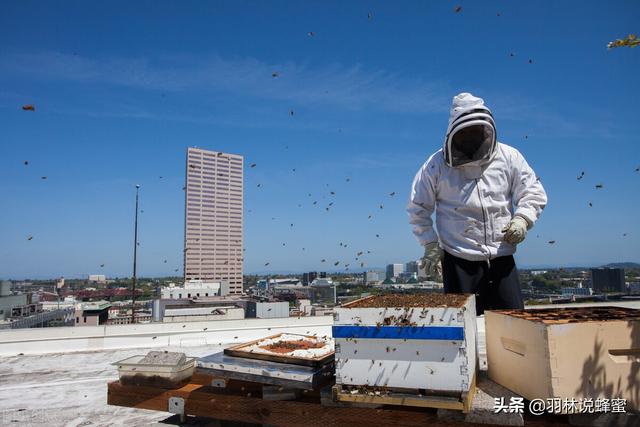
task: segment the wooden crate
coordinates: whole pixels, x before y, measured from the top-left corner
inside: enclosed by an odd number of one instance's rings
[[[333,400],[337,402],[345,402],[362,404],[403,406],[425,408],[432,408],[454,410],[459,410],[467,414],[471,409],[476,390],[476,375],[474,375],[468,390],[460,393],[445,395],[430,394],[417,390],[386,389],[382,388],[368,390],[365,388],[360,389],[356,388],[350,388],[339,384],[333,385],[332,390]]]
[[[621,398],[626,399],[626,410],[640,410],[640,310],[611,307],[488,311],[485,314],[486,330],[486,342],[489,378],[529,400],[539,398],[582,399],[586,398],[603,399]]]

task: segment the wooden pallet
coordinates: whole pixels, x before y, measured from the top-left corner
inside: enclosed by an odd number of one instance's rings
[[[202,385],[190,384],[176,390],[161,390],[148,387],[124,386],[117,381],[108,384],[107,403],[112,405],[165,412],[178,413],[169,410],[171,399],[183,399],[184,403],[181,419],[188,415],[212,418],[229,422],[245,423],[283,427],[309,427],[350,426],[354,427],[369,426],[373,423],[378,427],[421,427],[427,425],[431,427],[453,427],[450,422],[439,420],[435,412],[417,411],[413,408],[375,408],[324,406],[320,404],[320,396],[316,392],[303,394],[302,398],[294,400],[266,400],[260,392],[248,394],[246,389],[238,393],[229,389],[219,389]],[[468,424],[467,427],[483,427],[480,425]]]
[[[369,427],[374,424],[378,427],[453,427],[461,424],[456,421],[448,421],[439,419],[435,409],[400,406],[395,402],[383,404],[368,405],[346,402],[342,403],[326,402],[331,399],[331,386],[327,386],[327,399],[322,398],[321,390],[302,390],[294,401],[283,395],[274,400],[273,389],[265,390],[265,385],[231,379],[223,379],[224,385],[211,386],[220,382],[218,378],[196,372],[192,378],[190,383],[178,389],[169,390],[142,386],[124,386],[118,381],[108,383],[107,402],[110,405],[179,414],[181,419],[186,419],[187,415],[205,417],[220,420],[224,423],[234,422],[283,427],[328,427],[332,426]],[[525,427],[569,427],[566,418],[547,416],[529,416],[525,415]],[[182,400],[181,411],[172,410],[172,404]],[[483,427],[487,424],[464,423],[464,427]],[[281,393],[286,392],[277,388],[276,392]]]
[[[364,404],[381,405],[409,406],[415,407],[459,410],[467,414],[470,410],[476,390],[476,375],[474,375],[468,391],[456,396],[422,395],[416,391],[412,393],[393,390],[384,391],[384,394],[376,395],[361,393],[352,393],[344,389],[342,385],[334,385],[332,389],[333,400],[336,402],[347,402]]]

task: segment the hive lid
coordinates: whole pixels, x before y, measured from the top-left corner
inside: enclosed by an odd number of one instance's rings
[[[176,366],[184,364],[186,360],[185,354],[180,352],[156,351],[150,351],[145,357],[140,360],[140,364],[156,365],[171,366]]]
[[[397,294],[375,295],[363,298],[346,304],[341,307],[346,308],[379,308],[396,307],[400,308],[413,307],[449,307],[460,308],[465,304],[470,295],[466,294],[453,294],[429,293],[427,294]]]
[[[624,321],[635,320],[640,321],[640,310],[622,307],[606,306],[600,306],[598,307],[570,307],[520,310],[495,310],[494,312],[531,321],[547,324],[570,323],[601,321]]]
[[[225,349],[224,354],[231,356],[265,360],[277,362],[288,363],[310,366],[313,366],[325,363],[333,359],[334,351],[334,344],[331,338],[308,335],[304,335],[284,333],[278,334],[249,342],[236,345]]]

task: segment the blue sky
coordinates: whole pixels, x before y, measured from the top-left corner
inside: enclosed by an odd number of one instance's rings
[[[331,270],[329,262],[352,263],[357,250],[372,251],[363,259],[368,267],[415,259],[422,254],[408,224],[405,207],[412,177],[428,156],[442,145],[452,95],[466,90],[484,98],[496,117],[499,141],[518,147],[541,178],[550,199],[542,218],[516,253],[519,265],[579,265],[617,261],[640,261],[639,192],[638,112],[640,49],[606,49],[607,42],[639,31],[640,4],[634,1],[492,2],[450,1],[414,2],[264,2],[258,1],[4,2],[0,19],[0,278],[77,276],[93,273],[121,276],[131,275],[134,186],[141,183],[139,276],[182,273],[184,155],[188,145],[237,153],[258,166],[245,170],[245,272],[264,271],[266,261],[274,271]],[[35,104],[36,112],[21,111],[24,104]]]

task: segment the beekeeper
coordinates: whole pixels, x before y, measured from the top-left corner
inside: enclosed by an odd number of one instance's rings
[[[445,293],[475,293],[478,315],[486,309],[524,308],[518,275],[513,256],[517,245],[522,242],[539,217],[547,202],[546,193],[535,173],[518,150],[497,141],[496,128],[492,114],[481,99],[469,93],[461,93],[453,98],[448,127],[443,148],[432,154],[417,173],[413,181],[407,209],[414,234],[425,250],[419,266],[432,276],[442,275]],[[436,210],[436,231],[433,226],[432,213]]]

